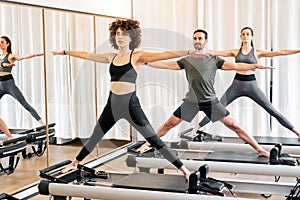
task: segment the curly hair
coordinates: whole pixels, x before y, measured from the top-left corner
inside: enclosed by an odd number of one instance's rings
[[[129,35],[132,41],[131,41],[129,46],[130,50],[132,50],[138,47],[140,47],[139,46],[141,42],[141,33],[140,24],[137,20],[129,19],[123,20],[117,19],[116,21],[112,22],[109,28],[110,33],[110,37],[109,40],[111,44],[111,45],[114,49],[118,49],[115,38],[117,29],[119,28],[123,31],[126,31]]]

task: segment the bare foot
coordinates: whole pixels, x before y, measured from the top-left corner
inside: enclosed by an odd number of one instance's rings
[[[189,178],[191,174],[190,172],[185,174],[184,175],[187,183],[188,181],[189,183]]]
[[[257,153],[259,153],[259,157],[265,157],[269,158],[270,156],[269,152],[266,151],[266,150],[262,150]]]
[[[14,136],[11,135],[7,136],[8,140],[13,139],[13,137]]]
[[[184,175],[187,182],[189,181],[189,179],[191,172],[183,165],[180,169],[183,174]]]
[[[61,173],[65,173],[72,170],[76,170],[77,168],[77,164],[74,164],[73,162],[71,163],[65,167],[65,168],[61,170]]]
[[[150,144],[149,145],[146,141],[146,143],[139,147],[136,151],[137,152],[143,153],[149,151],[151,149]]]
[[[38,122],[39,122],[41,126],[45,126],[46,125],[41,118]]]

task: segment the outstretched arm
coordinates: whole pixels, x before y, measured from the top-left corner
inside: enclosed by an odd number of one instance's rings
[[[81,51],[74,51],[68,50],[65,50],[61,51],[53,51],[52,54],[55,55],[67,55],[72,56],[78,58],[89,60],[101,63],[109,63],[115,54],[113,53],[98,54]]]
[[[196,55],[198,51],[194,50],[180,50],[178,51],[172,51],[156,52],[152,52],[138,51],[135,53],[136,57],[136,64],[138,65],[153,62],[162,60],[166,60],[176,58],[185,56],[190,55]]]
[[[11,59],[14,61],[19,61],[20,60],[27,59],[40,56],[45,55],[42,53],[38,53],[36,54],[21,55],[12,55]]]
[[[264,57],[268,57],[283,56],[295,54],[300,53],[300,50],[285,50],[273,51],[269,51],[257,50],[257,57],[259,58]]]
[[[208,53],[212,55],[226,57],[235,57],[238,51],[238,49],[233,49],[229,50],[218,51],[214,50],[207,50]]]
[[[252,64],[240,63],[224,62],[221,69],[224,70],[231,70],[244,71],[256,69],[274,69],[274,67],[266,66],[259,64]]]
[[[178,65],[176,61],[170,61],[168,62],[158,62],[144,63],[147,65],[154,68],[163,69],[175,70],[179,70],[181,69]]]

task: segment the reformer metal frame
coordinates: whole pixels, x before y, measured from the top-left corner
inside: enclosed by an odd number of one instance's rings
[[[18,138],[14,138],[9,140],[1,141],[0,144],[0,158],[5,158],[7,157],[9,159],[8,162],[9,163],[7,167],[4,167],[1,162],[1,159],[0,162],[0,173],[4,173],[9,174],[13,173],[17,166],[20,158],[19,153],[26,151],[27,145],[25,139],[25,137],[20,137]]]
[[[49,194],[59,196],[66,196],[79,197],[91,199],[116,200],[122,200],[126,199],[135,200],[140,200],[142,196],[144,200],[162,200],[160,199],[169,200],[180,200],[184,199],[195,200],[199,200],[199,198],[206,200],[206,199],[211,200],[217,199],[224,200],[245,200],[245,198],[220,197],[216,196],[201,195],[201,197],[196,194],[191,194],[168,192],[164,192],[143,190],[131,189],[116,188],[100,186],[92,186],[76,185],[53,183],[46,183],[43,187],[48,190]]]
[[[248,144],[240,143],[236,143],[216,142],[194,142],[188,141],[190,142],[187,142],[188,149],[193,150],[199,150],[218,151],[230,151],[249,152],[255,152],[255,150]],[[290,146],[284,145],[282,149],[283,152],[286,153],[297,156],[297,155],[300,156],[300,145],[298,146]],[[275,145],[260,145],[264,150],[270,151],[274,146]]]
[[[300,174],[300,168],[292,166],[282,166],[270,165],[254,164],[232,163],[220,162],[202,161],[182,160],[186,167],[192,171],[196,171],[202,164],[208,164],[210,171],[244,174],[251,174],[277,176],[287,176],[298,177]],[[295,183],[282,183],[242,180],[224,180],[236,186],[235,189],[236,192],[241,192],[280,195],[288,195],[292,188],[294,187]],[[107,194],[122,192],[122,197],[124,200],[124,194],[129,195],[128,198],[132,200],[137,193],[140,199],[140,195],[148,195],[148,193],[158,195],[161,200],[163,195],[167,195],[163,199],[171,199],[173,198],[168,196],[174,196],[181,197],[177,199],[182,199],[183,197],[179,195],[178,196],[173,193],[168,193],[152,191],[143,191],[126,189],[122,189],[94,186],[86,186],[92,190],[91,194],[100,189],[103,193],[107,192]],[[96,168],[126,154],[128,148],[135,144],[131,143],[113,151],[92,161],[85,164],[84,166],[91,168]],[[135,157],[136,164],[134,167],[175,169],[168,161],[164,159]],[[38,195],[39,192],[38,187],[39,182],[27,188],[12,195],[12,197],[19,199],[26,199]],[[59,175],[58,178],[62,178],[70,182],[76,179],[75,171],[68,173]],[[50,190],[51,192],[56,184],[60,188],[65,187],[65,184],[53,183],[49,183]],[[54,170],[56,174],[60,170],[60,166],[53,166],[51,170]],[[237,198],[212,196],[215,198],[228,199],[239,199]],[[62,196],[77,196],[74,194],[66,193]],[[189,194],[183,194],[188,195],[189,199],[194,198]],[[205,196],[202,197],[209,199],[211,197]],[[113,199],[109,197],[106,199],[108,200]],[[89,196],[85,196],[85,198],[90,198]],[[198,199],[200,195],[196,195]],[[83,187],[82,185],[77,187]],[[117,197],[113,198],[117,199]]]
[[[103,165],[113,160],[126,154],[127,152],[127,148],[131,146],[133,144],[131,143],[127,145],[118,149],[114,150],[109,153],[87,163],[83,165],[86,166],[90,168],[95,168]],[[13,194],[11,194],[11,196],[17,199],[28,199],[32,197],[37,196],[39,193],[38,186],[39,182],[35,182],[37,183],[34,183],[30,186],[24,189]],[[70,182],[76,180],[76,172],[73,171],[68,173],[59,175],[57,178],[60,178],[66,180]],[[50,168],[51,170],[55,169],[53,173],[58,173],[60,170],[62,166],[60,165],[55,165],[51,167]],[[49,168],[47,170],[43,171],[45,174]],[[40,174],[40,171],[37,173]]]
[[[198,170],[199,166],[206,164],[209,166],[210,173],[211,172],[232,173],[237,174],[262,175],[260,176],[276,176],[295,177],[295,182],[283,183],[278,182],[262,181],[257,181],[234,179],[219,179],[229,183],[236,186],[234,190],[236,192],[242,192],[260,194],[269,194],[283,196],[287,196],[291,191],[297,182],[296,177],[300,177],[300,166],[269,165],[263,164],[238,163],[226,162],[202,161],[188,160],[181,160],[184,164],[189,170],[194,171]],[[135,167],[145,169],[145,168],[162,169],[177,169],[166,160],[159,158],[152,158],[133,156],[129,156],[130,160],[129,163],[130,167]]]

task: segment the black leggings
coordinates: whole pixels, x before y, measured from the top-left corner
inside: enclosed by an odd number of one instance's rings
[[[290,130],[292,130],[293,126],[281,113],[276,110],[268,99],[258,86],[254,75],[246,75],[236,74],[235,78],[230,86],[226,91],[224,95],[221,97],[220,101],[225,107],[228,105],[236,99],[240,97],[245,96],[250,98],[267,111],[270,115],[274,117],[278,120],[280,124]],[[210,122],[210,120],[207,116],[198,124],[202,127],[208,123]]]
[[[115,95],[111,91],[106,105],[101,115],[98,120],[98,122],[95,127],[93,133],[89,139],[85,144],[79,153],[76,158],[78,161],[82,161],[95,147],[97,144],[104,136],[113,126],[118,120],[123,118],[127,120],[149,143],[163,154],[165,158],[169,161],[179,169],[183,164],[171,150],[157,135],[153,128],[150,124],[147,118],[142,109],[138,98],[137,97],[135,92],[123,95]]]
[[[2,95],[8,94],[12,96],[14,98],[28,111],[29,111],[32,116],[33,116],[38,122],[41,118],[35,110],[26,100],[19,89],[16,85],[12,75],[6,75],[4,76],[0,76],[0,99],[4,96]]]

